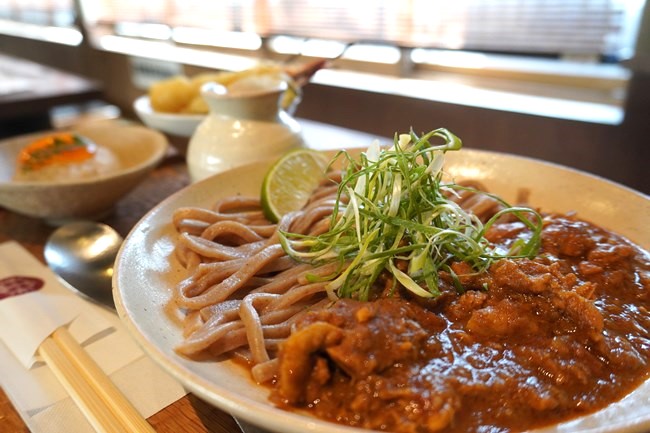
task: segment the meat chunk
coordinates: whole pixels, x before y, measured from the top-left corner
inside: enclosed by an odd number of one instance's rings
[[[307,386],[313,377],[318,379],[317,383],[323,382],[323,362],[317,362],[317,353],[339,343],[342,339],[344,334],[342,330],[335,326],[324,322],[316,322],[294,334],[284,344],[280,356],[280,370],[278,374],[278,392],[281,398],[288,403],[293,404],[302,402]]]
[[[350,300],[341,300],[328,310],[319,311],[305,317],[299,326],[299,330],[293,333],[282,346],[279,353],[280,369],[278,376],[278,394],[286,401],[292,403],[308,400],[307,384],[315,373],[315,366],[325,366],[317,362],[317,358],[325,358],[352,378],[362,378],[371,374],[379,373],[397,363],[416,359],[430,332],[422,327],[421,310],[395,299],[381,299],[375,302],[369,303]],[[428,325],[442,327],[444,322],[431,312],[428,316]],[[321,370],[319,378],[327,377]],[[423,321],[427,324],[427,316]],[[319,386],[318,382],[311,386]]]
[[[542,236],[542,240],[545,250],[557,256],[574,257],[585,256],[596,244],[593,234],[593,228],[586,222],[565,218],[554,218],[552,222],[545,227]]]
[[[472,314],[467,324],[466,328],[468,332],[485,336],[491,336],[499,338],[503,338],[513,334],[523,334],[534,335],[539,333],[539,322],[530,320],[531,315],[530,310],[526,304],[516,303],[506,299],[497,303],[478,310]]]
[[[434,299],[421,300],[405,290],[394,290],[393,281],[380,281],[377,287],[390,287],[369,303],[343,299],[324,309],[306,314],[295,321],[295,332],[280,350],[279,394],[276,387],[271,396],[277,402],[278,395],[300,408],[325,419],[358,428],[405,433],[462,433],[470,431],[525,431],[589,413],[619,399],[648,378],[650,362],[649,332],[650,328],[650,255],[611,233],[569,216],[546,216],[541,255],[531,259],[517,258],[497,260],[486,273],[477,273],[469,263],[450,262],[451,270],[439,272],[441,295]],[[501,247],[511,245],[511,236],[522,233],[521,223],[497,223],[489,235]]]

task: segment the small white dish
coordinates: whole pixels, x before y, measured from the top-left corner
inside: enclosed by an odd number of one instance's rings
[[[246,368],[231,360],[216,359],[196,361],[178,355],[173,349],[182,341],[182,331],[163,308],[175,286],[185,275],[173,252],[178,237],[172,225],[172,215],[175,209],[187,206],[209,207],[220,198],[237,194],[248,196],[259,195],[263,178],[272,161],[265,161],[229,170],[197,182],[169,197],[147,214],[133,229],[122,246],[116,262],[113,280],[113,292],[118,314],[136,340],[152,358],[190,390],[217,407],[269,432],[296,433],[366,433],[370,432],[324,421],[296,412],[283,411],[267,400],[269,389],[255,384]],[[530,191],[529,202],[546,211],[567,212],[576,211],[579,216],[627,237],[646,249],[650,249],[650,233],[647,229],[647,217],[650,213],[650,200],[647,196],[606,180],[560,166],[530,159],[491,152],[464,150],[447,155],[446,171],[458,179],[475,179],[507,200],[513,201],[522,188]],[[650,379],[626,397],[593,414],[535,431],[539,433],[642,433],[650,430]]]
[[[96,219],[104,216],[112,210],[116,202],[138,185],[163,158],[167,152],[168,142],[164,135],[158,132],[144,127],[113,121],[98,121],[81,126],[71,131],[111,150],[119,161],[120,168],[105,174],[82,179],[71,179],[55,181],[18,181],[13,179],[16,168],[16,160],[21,149],[41,137],[52,135],[55,131],[50,131],[20,136],[0,141],[0,206],[20,214],[43,219],[54,225],[77,219]]]
[[[186,114],[164,113],[153,110],[149,97],[145,95],[139,97],[134,101],[133,106],[136,113],[142,122],[149,127],[171,135],[182,137],[191,137],[197,127],[206,117],[206,115],[200,114]]]

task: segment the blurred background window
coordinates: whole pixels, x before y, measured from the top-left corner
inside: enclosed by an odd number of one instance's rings
[[[15,36],[37,39],[74,46],[80,45],[83,39],[81,31],[77,23],[77,15],[74,0],[0,0],[0,32]]]
[[[177,73],[185,66],[237,70],[249,68],[261,59],[289,61],[299,56],[338,59],[328,68],[319,72],[312,81],[319,84],[485,106],[506,100],[488,91],[506,92],[509,96],[528,95],[562,101],[595,103],[605,110],[604,122],[620,123],[631,72],[626,61],[634,56],[635,44],[646,0],[209,0],[0,0],[0,32],[76,45],[86,36],[86,43],[97,49],[127,55],[133,62],[133,70],[157,70],[141,83]],[[522,110],[531,105],[509,97],[512,104],[499,109]],[[555,106],[542,113],[559,115]],[[482,99],[476,89],[488,90]]]
[[[445,0],[243,0],[218,1],[189,0],[81,0],[86,21],[95,33],[172,40],[184,43],[252,49],[260,47],[250,35],[270,40],[279,37],[285,37],[280,49],[298,54],[309,49],[314,50],[313,39],[340,42],[338,54],[334,45],[321,44],[325,56],[339,56],[341,50],[353,43],[425,49],[463,50],[494,53],[509,53],[551,57],[576,57],[594,59],[604,62],[616,62],[630,57],[633,53],[639,15],[646,0],[456,0],[452,2]],[[65,0],[19,2],[47,5],[51,9]],[[418,53],[412,60],[426,62],[434,53]],[[237,33],[245,34],[238,39]]]
[[[482,53],[586,60],[599,63],[617,63],[633,56],[639,18],[646,0],[456,0],[452,2],[444,0],[149,0],[0,0],[0,18],[3,32],[22,30],[23,35],[75,45],[81,42],[76,11],[81,10],[82,19],[93,42],[101,46],[101,37],[109,35],[147,39],[207,47],[254,51],[262,48],[281,54],[297,54],[321,57],[346,57],[354,61],[430,65],[471,64],[482,57],[455,57],[447,52],[465,51]]]

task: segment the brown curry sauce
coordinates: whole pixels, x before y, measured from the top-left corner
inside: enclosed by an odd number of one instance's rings
[[[458,293],[447,276],[442,275],[443,296],[427,301],[401,292],[369,302],[341,300],[326,309],[305,314],[279,353],[280,370],[270,399],[282,407],[303,409],[321,418],[356,427],[410,433],[441,431],[447,433],[520,431],[552,424],[593,412],[625,396],[650,376],[650,255],[617,235],[569,216],[546,217],[541,253],[536,259],[504,259],[494,263],[486,274],[460,278],[465,292]],[[496,244],[506,245],[525,228],[520,222],[494,225],[487,237]],[[468,270],[456,263],[454,270],[459,274]]]

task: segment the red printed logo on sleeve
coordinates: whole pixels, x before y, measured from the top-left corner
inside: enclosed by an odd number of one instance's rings
[[[41,289],[44,285],[44,281],[39,278],[24,276],[13,276],[1,279],[0,280],[0,300],[6,298],[23,294]]]

